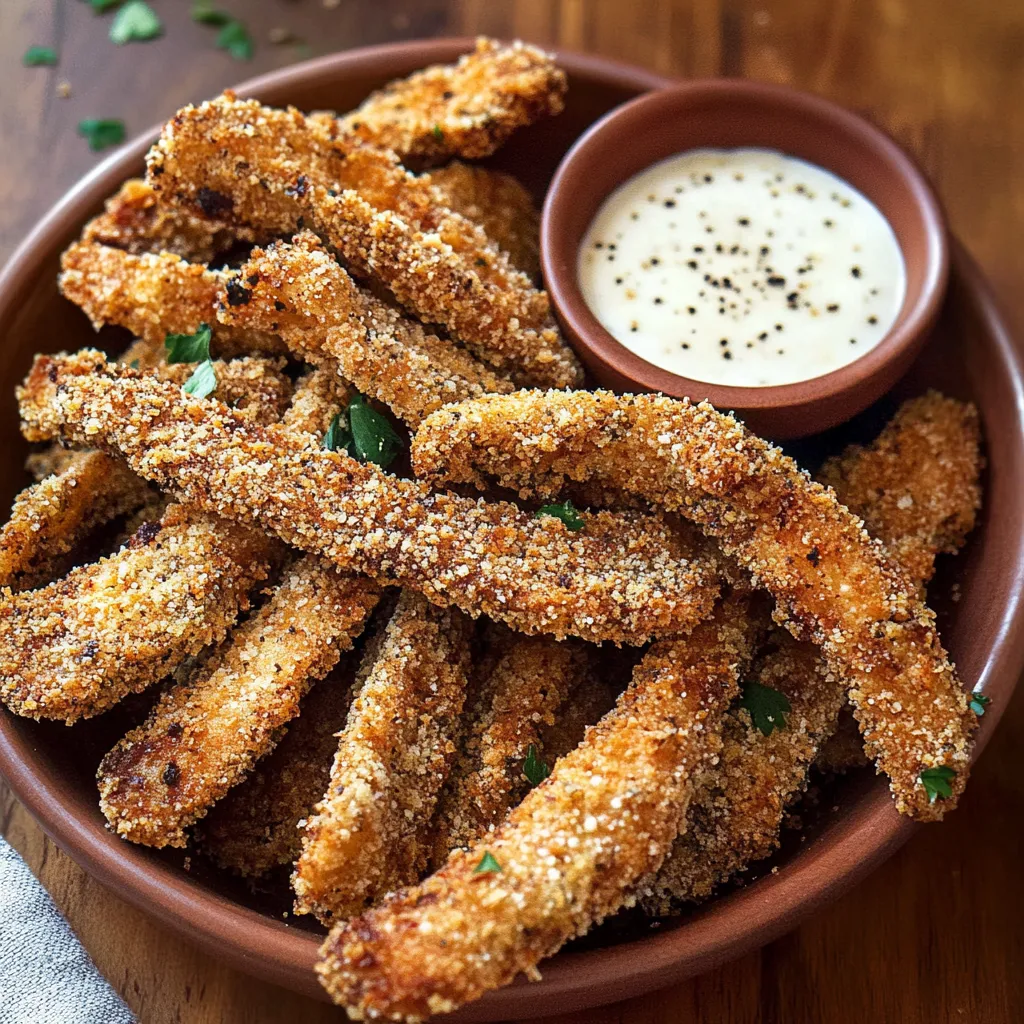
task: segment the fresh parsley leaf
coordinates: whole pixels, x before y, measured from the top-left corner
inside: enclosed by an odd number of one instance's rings
[[[208,359],[199,364],[182,389],[187,393],[194,395],[199,398],[204,398],[213,393],[217,385],[215,373],[212,362]]]
[[[775,729],[783,729],[786,725],[785,715],[792,710],[790,703],[783,693],[773,688],[756,683],[747,683],[738,704],[749,711],[754,726],[765,736],[770,736]]]
[[[561,503],[544,505],[537,512],[535,517],[549,516],[559,519],[571,531],[575,532],[583,529],[586,521],[581,517],[570,499]]]
[[[485,851],[479,863],[474,869],[473,873],[496,873],[502,871],[502,867],[493,855],[489,851]]]
[[[78,133],[88,140],[91,150],[97,151],[123,143],[125,136],[125,127],[123,121],[116,119],[87,119],[79,122],[78,127]]]
[[[946,765],[923,770],[920,775],[920,780],[924,786],[929,798],[929,803],[933,803],[938,799],[945,799],[952,796],[952,781],[956,776],[956,771]]]
[[[89,0],[90,5],[95,13],[103,13],[119,5],[122,0]]]
[[[55,66],[58,62],[58,56],[56,52],[53,48],[35,45],[28,48],[24,54],[22,60],[23,65],[27,67],[42,66]]]
[[[162,35],[163,26],[159,18],[150,6],[143,0],[130,0],[119,9],[111,25],[109,37],[112,42],[118,45],[123,45],[133,41],[147,41]]]
[[[439,141],[443,140],[444,137],[444,133],[439,124],[435,123],[433,127],[432,132],[433,136]]]
[[[991,702],[991,698],[978,691],[975,691],[970,694],[970,709],[979,717],[984,715],[987,707]]]
[[[348,407],[348,419],[351,438],[350,454],[361,461],[374,463],[384,468],[391,464],[402,449],[402,442],[387,419],[369,405],[364,396],[357,393],[351,400]]]
[[[210,343],[212,335],[211,327],[205,323],[201,323],[195,334],[168,333],[165,337],[165,347],[168,363],[172,364],[210,361]]]
[[[226,25],[234,20],[233,16],[224,11],[215,8],[206,0],[197,0],[193,4],[191,10],[191,19],[198,23],[220,27]]]
[[[543,782],[550,774],[551,769],[538,755],[536,747],[530,743],[523,766],[523,773],[532,786],[536,786]]]
[[[253,43],[250,35],[244,24],[236,19],[231,19],[223,25],[216,38],[216,45],[218,49],[226,50],[235,60],[250,60],[253,55]]]
[[[352,437],[347,420],[342,413],[338,413],[333,418],[323,438],[322,443],[323,448],[332,451],[343,451],[348,453],[352,443]]]

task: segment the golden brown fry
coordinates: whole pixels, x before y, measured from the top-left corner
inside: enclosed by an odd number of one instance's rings
[[[391,153],[369,148],[352,149],[330,139],[323,127],[294,110],[276,110],[226,94],[216,100],[178,111],[150,152],[148,181],[160,194],[197,212],[260,226],[277,234],[292,234],[306,222],[343,256],[354,272],[376,278],[390,289],[398,301],[427,323],[441,323],[482,361],[524,384],[563,388],[582,382],[581,366],[556,329],[548,300],[474,224],[447,208],[439,192],[429,182],[405,171]]]
[[[292,384],[276,361],[260,358],[245,358],[224,362],[215,360],[213,367],[216,379],[215,396],[236,411],[241,418],[254,423],[269,424],[277,421],[288,404],[292,394]],[[55,391],[55,383],[34,369],[24,387],[16,390],[19,402],[24,401],[32,410],[23,421],[23,433],[28,441],[49,441],[55,437],[57,428],[49,412],[49,403]],[[135,370],[122,364],[119,372],[155,379],[182,387],[196,370],[195,364],[158,364],[149,369]],[[89,358],[98,364],[106,361],[103,354],[93,351]]]
[[[516,129],[562,112],[567,79],[548,54],[518,41],[506,46],[483,37],[477,41],[475,50],[452,65],[435,65],[391,84],[370,96],[358,109],[340,119],[322,118],[334,133],[396,151],[402,158],[421,165],[458,156],[471,159],[486,157],[496,151]]]
[[[85,351],[69,358],[39,357],[22,394],[22,409],[26,416],[59,422],[64,440],[85,442],[122,455],[137,472],[204,510],[265,528],[299,549],[320,553],[345,569],[420,591],[436,605],[454,605],[474,615],[485,613],[522,631],[637,644],[654,635],[678,635],[707,614],[717,591],[717,564],[700,545],[658,516],[606,512],[587,514],[584,530],[573,532],[554,516],[532,516],[507,503],[475,501],[448,493],[434,493],[421,483],[399,479],[338,452],[312,449],[307,438],[280,427],[251,425],[219,402],[186,395],[179,388],[108,365],[100,354]]]
[[[21,492],[15,500],[9,519],[0,531],[0,586],[19,591],[29,589],[54,578],[53,570],[63,564],[63,559],[98,527],[141,506],[153,492],[150,487],[118,459],[99,452],[74,453],[61,473],[50,476]]]
[[[264,250],[256,249],[237,274],[247,300],[232,307],[226,300],[231,292],[225,292],[220,319],[230,325],[278,334],[295,356],[319,365],[332,365],[363,392],[387,404],[398,417],[413,427],[442,405],[493,391],[510,392],[514,386],[449,341],[443,341],[357,285],[310,232],[297,234],[292,244],[277,243]]]
[[[62,272],[57,280],[62,294],[85,312],[97,330],[105,324],[121,325],[156,346],[162,347],[167,333],[194,333],[203,322],[214,328],[211,346],[214,354],[221,356],[256,353],[283,354],[284,347],[279,339],[269,334],[219,326],[217,320],[218,293],[229,277],[223,271],[211,271],[203,265],[189,262],[170,252],[137,254],[97,244],[73,243],[62,255]]]
[[[114,831],[130,841],[156,847],[187,845],[187,830],[279,741],[281,728],[295,716],[300,701],[310,686],[333,668],[342,652],[350,647],[379,598],[380,590],[368,580],[345,576],[313,556],[306,556],[293,564],[264,606],[234,631],[229,640],[186,681],[165,691],[144,724],[129,732],[104,758],[98,770],[101,809]]]
[[[352,697],[352,667],[345,665],[317,684],[302,700],[298,715],[288,726],[282,741],[255,768],[250,775],[214,806],[200,824],[202,850],[220,867],[247,878],[259,878],[296,859],[301,849],[301,828],[328,786],[332,760],[338,745],[337,735],[344,727]]]
[[[196,263],[206,263],[238,242],[254,242],[258,239],[252,230],[190,215],[178,208],[160,203],[157,194],[141,179],[129,179],[105,204],[104,212],[88,222],[82,232],[81,241],[123,250],[132,254],[167,252]]]
[[[335,416],[346,407],[352,396],[352,390],[330,365],[307,372],[295,385],[292,403],[282,419],[282,425],[293,435],[306,434],[318,448],[322,446],[323,437]]]
[[[516,637],[485,683],[470,715],[471,722],[431,828],[431,864],[440,867],[454,848],[467,847],[498,824],[530,788],[522,767],[531,745],[541,757],[541,728],[551,725],[572,690],[591,667],[591,653],[583,643],[555,641],[548,637]]]
[[[248,603],[250,590],[266,576],[274,544],[261,536],[220,519],[186,512],[179,506],[170,506],[160,523],[141,530],[124,550],[99,562],[72,570],[66,577],[41,589],[20,594],[0,593],[0,696],[9,709],[26,717],[56,719],[70,723],[106,710],[128,693],[140,691],[168,674],[182,660],[221,640]]]
[[[792,706],[785,727],[764,736],[752,726],[748,711],[734,708],[726,718],[721,767],[693,804],[689,829],[682,835],[643,899],[647,911],[660,915],[678,911],[683,902],[708,897],[717,885],[775,850],[786,805],[805,788],[808,769],[833,731],[845,694],[844,681],[828,670],[815,646],[798,642],[778,628],[752,679],[782,692]],[[846,474],[836,477],[839,498],[874,526],[887,551],[907,555],[915,583],[931,576],[936,552],[960,545],[973,525],[978,499],[977,482],[981,466],[976,415],[972,407],[934,395],[906,402],[872,445],[844,455]],[[887,501],[860,466],[860,458],[889,483],[900,482],[896,505]],[[847,479],[859,482],[857,489],[846,490]],[[863,759],[863,744],[858,738],[857,746]]]
[[[832,671],[844,678],[870,753],[888,776],[899,812],[933,821],[954,807],[968,776],[975,718],[938,637],[932,612],[832,491],[810,481],[787,456],[712,407],[650,395],[619,397],[607,392],[521,392],[511,396],[488,396],[435,412],[421,427],[414,444],[414,463],[421,475],[443,475],[452,481],[477,481],[482,471],[531,495],[559,487],[561,480],[596,478],[637,494],[659,507],[686,515],[723,546],[776,600],[775,617],[792,631],[819,644]],[[940,766],[955,771],[948,800],[931,801],[920,774]]]
[[[404,592],[380,640],[366,655],[346,726],[340,738],[328,789],[307,825],[292,881],[298,913],[315,913],[323,923],[361,911],[387,891],[417,879],[426,866],[427,850],[419,843],[422,827],[430,820],[455,752],[453,738],[465,698],[472,628],[468,619],[456,611],[435,608],[417,594]]]
[[[680,828],[694,784],[713,762],[718,750],[720,723],[752,645],[746,602],[730,599],[685,642],[661,641],[647,653],[615,709],[587,734],[586,741],[559,761],[548,779],[529,793],[502,825],[470,851],[456,850],[440,870],[420,884],[394,894],[358,919],[336,925],[323,946],[317,972],[332,998],[354,1017],[417,1021],[458,1008],[525,972],[533,974],[539,961],[628,902],[634,882],[657,868]]]
[[[482,228],[487,236],[508,254],[513,265],[536,282],[540,275],[539,236],[539,213],[530,194],[513,176],[488,168],[454,161],[431,172],[430,181],[440,192],[447,206]]]
[[[879,437],[868,447],[853,446],[825,463],[818,475],[821,482],[834,488],[842,501],[863,518],[868,531],[883,542],[890,555],[912,580],[925,584],[932,576],[936,554],[956,552],[973,526],[981,502],[980,475],[980,429],[976,407],[932,392],[904,403]]]

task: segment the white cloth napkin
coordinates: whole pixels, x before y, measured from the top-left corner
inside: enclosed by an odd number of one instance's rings
[[[101,975],[48,894],[13,848],[0,836],[0,1024],[136,1024],[136,1018]]]

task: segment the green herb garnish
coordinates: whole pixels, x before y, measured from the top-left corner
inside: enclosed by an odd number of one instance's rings
[[[234,59],[249,61],[253,55],[253,43],[250,35],[244,24],[235,18],[225,23],[217,35],[216,40],[217,48],[227,51]]]
[[[570,499],[561,503],[544,505],[537,511],[535,518],[549,516],[559,519],[571,531],[578,531],[584,528],[585,522]]]
[[[952,796],[952,781],[956,776],[956,771],[946,765],[923,770],[920,775],[920,780],[924,786],[929,798],[929,803],[933,803],[938,799],[945,799]]]
[[[351,400],[348,407],[348,419],[351,436],[351,454],[361,461],[374,463],[384,468],[391,464],[402,449],[402,442],[386,418],[370,406],[363,395],[357,393]]]
[[[538,751],[534,745],[530,743],[523,766],[523,773],[532,786],[536,786],[543,782],[550,774],[551,769],[538,755]]]
[[[86,138],[92,151],[97,151],[123,143],[125,136],[125,127],[123,121],[116,119],[87,119],[79,122],[78,127],[79,134]]]
[[[103,13],[119,5],[122,0],[89,0],[90,5],[95,13]]]
[[[210,345],[212,334],[211,326],[202,322],[194,334],[168,333],[165,337],[165,347],[168,363],[173,364],[210,361]]]
[[[480,861],[474,869],[473,873],[496,873],[502,871],[502,867],[493,855],[489,851],[485,851]]]
[[[58,62],[58,57],[57,53],[53,48],[36,45],[32,45],[27,49],[22,58],[22,64],[27,67],[42,66],[55,66]]]
[[[147,41],[162,35],[163,26],[159,18],[150,6],[143,0],[130,0],[119,9],[111,25],[109,36],[110,40],[117,45],[123,45],[133,41]]]
[[[352,437],[348,425],[347,418],[343,418],[343,413],[338,413],[333,418],[323,438],[322,443],[323,448],[332,451],[343,451],[348,453],[352,442]]]
[[[970,694],[969,704],[972,711],[979,717],[984,715],[987,707],[991,702],[991,698],[978,691],[975,691]]]
[[[432,131],[433,136],[439,141],[443,140],[444,136],[444,133],[439,124],[434,124]]]
[[[783,729],[786,725],[785,715],[792,710],[790,703],[783,693],[773,688],[756,683],[747,683],[738,704],[749,711],[754,726],[765,736],[770,736],[775,729]]]
[[[213,393],[217,385],[215,373],[212,362],[208,359],[199,364],[183,387],[184,392],[203,399]]]

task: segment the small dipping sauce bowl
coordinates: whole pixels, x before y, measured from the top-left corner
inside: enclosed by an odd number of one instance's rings
[[[949,269],[949,246],[943,213],[932,188],[910,157],[889,137],[862,118],[826,100],[788,88],[742,80],[694,80],[669,89],[648,93],[612,111],[584,134],[563,159],[547,193],[541,223],[541,258],[545,280],[557,317],[576,352],[598,384],[622,392],[660,392],[697,401],[707,399],[721,411],[733,411],[755,431],[775,439],[806,436],[848,420],[887,392],[908,368],[937,320],[946,287]],[[605,329],[587,304],[578,277],[580,248],[592,221],[607,197],[635,174],[673,155],[704,148],[725,149],[762,148],[819,165],[859,191],[881,211],[895,234],[905,264],[906,288],[902,306],[889,332],[864,355],[829,373],[792,383],[747,388],[703,382],[662,369],[631,351]]]

